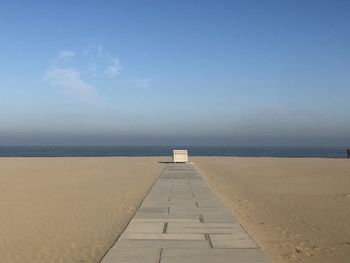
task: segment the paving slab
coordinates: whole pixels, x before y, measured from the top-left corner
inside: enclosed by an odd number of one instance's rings
[[[141,248],[175,248],[173,249],[184,248],[188,249],[197,248],[202,248],[209,249],[210,245],[207,240],[119,240],[116,245],[116,247],[130,248],[128,249],[132,250],[134,247]]]
[[[211,234],[230,234],[234,235],[237,233],[241,234],[245,233],[240,224],[236,223],[168,223],[167,229],[167,233],[201,233],[206,234],[204,233]],[[246,234],[248,238],[250,237]]]
[[[270,263],[259,247],[213,192],[208,187],[202,178],[197,172],[192,164],[168,164],[165,170],[155,183],[125,230],[114,245],[102,260],[101,263],[151,263],[199,263],[217,262],[224,263],[228,262],[239,263]]]
[[[221,263],[268,263],[271,262],[267,260],[263,254],[260,249],[196,249],[163,249],[161,257],[161,263]]]
[[[132,220],[126,229],[124,233],[163,233],[164,225],[164,223],[160,222],[136,222]]]
[[[256,248],[258,247],[256,243],[252,240],[246,232],[242,231],[236,231],[235,233],[229,234],[209,234],[209,237],[211,241],[213,248]]]
[[[158,233],[142,233],[124,232],[121,237],[121,239],[136,240],[204,240],[206,239],[205,235],[201,234],[195,234],[189,233],[191,234],[181,233],[164,233],[160,234]]]
[[[141,222],[162,223],[200,223],[202,222],[198,219],[200,218],[172,218],[166,217],[168,218],[135,218],[130,222]]]

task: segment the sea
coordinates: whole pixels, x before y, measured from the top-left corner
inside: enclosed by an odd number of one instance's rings
[[[223,146],[0,146],[0,157],[91,157],[114,156],[172,156],[172,149],[187,149],[190,156],[230,156],[253,157],[310,157],[333,158],[346,158],[346,148],[342,147],[245,147]]]

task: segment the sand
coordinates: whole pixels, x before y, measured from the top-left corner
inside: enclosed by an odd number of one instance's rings
[[[0,263],[33,262],[97,262],[112,245],[129,221],[152,185],[166,165],[158,162],[170,160],[170,157],[132,158],[0,158]],[[197,168],[209,185],[274,262],[350,262],[350,160],[342,159],[315,159],[208,157],[191,157]]]
[[[112,245],[131,218],[155,180],[166,166],[157,162],[162,158],[0,158],[0,263],[74,262],[97,262]]]
[[[280,158],[255,158],[216,157],[203,158],[191,157],[197,168],[211,188],[218,194],[221,199],[274,262],[324,262],[331,263],[350,262],[350,160],[342,159],[327,159],[305,158],[296,159]]]

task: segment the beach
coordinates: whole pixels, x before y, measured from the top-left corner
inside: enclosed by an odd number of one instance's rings
[[[160,158],[126,158],[120,157],[88,158],[0,158],[0,262],[5,263],[75,262],[98,262],[111,246],[130,220],[155,180],[166,166],[157,162]]]
[[[251,158],[221,157],[193,157],[191,159],[210,187],[220,198],[240,222],[259,244],[270,258],[275,262],[312,262],[343,263],[350,262],[350,161],[346,159],[308,158]]]
[[[0,158],[0,262],[98,262],[112,245],[131,219],[152,185],[161,173],[170,157],[68,157],[48,158]],[[232,157],[189,157],[199,172],[211,188],[220,198],[269,257],[275,262],[350,262],[350,161],[345,159],[297,158],[254,158]]]

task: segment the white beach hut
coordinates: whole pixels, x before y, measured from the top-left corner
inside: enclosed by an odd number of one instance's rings
[[[188,162],[188,151],[186,150],[173,150],[173,162],[176,163],[184,163]]]

